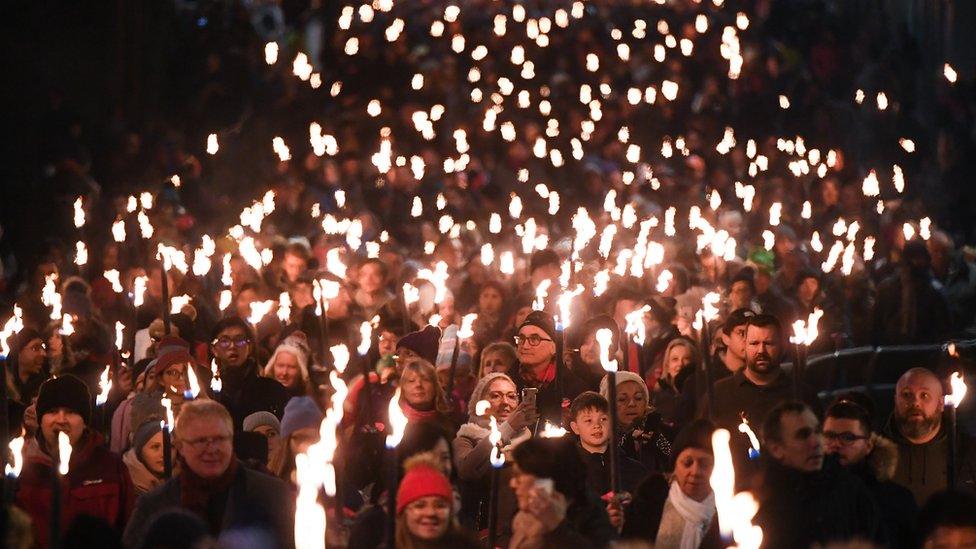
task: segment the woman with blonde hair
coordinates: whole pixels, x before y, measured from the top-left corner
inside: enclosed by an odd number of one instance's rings
[[[652,400],[655,408],[665,421],[674,423],[678,414],[678,406],[683,384],[690,374],[694,372],[700,361],[698,348],[692,341],[683,337],[677,337],[668,343],[663,354],[662,365],[662,372],[656,385],[653,389]]]
[[[399,379],[400,399],[399,403],[402,410],[410,422],[434,422],[450,432],[455,432],[458,427],[451,418],[451,409],[447,401],[444,390],[439,383],[435,367],[428,361],[420,359],[413,359],[405,364]]]

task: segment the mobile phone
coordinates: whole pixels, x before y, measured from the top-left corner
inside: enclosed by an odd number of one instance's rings
[[[535,407],[538,390],[539,388],[527,387],[522,389],[522,404],[526,406],[530,406]]]
[[[549,478],[537,478],[534,482],[534,488],[539,492],[544,493],[548,495],[552,495],[554,488],[554,481]]]

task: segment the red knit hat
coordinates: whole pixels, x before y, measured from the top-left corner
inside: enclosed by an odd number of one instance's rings
[[[438,470],[427,462],[421,462],[409,467],[400,484],[397,494],[397,502],[396,511],[398,516],[408,504],[428,496],[438,496],[449,502],[453,502],[453,490],[447,478]]]

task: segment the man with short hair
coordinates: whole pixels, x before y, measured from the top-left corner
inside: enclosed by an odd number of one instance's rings
[[[29,440],[25,452],[25,465],[17,483],[16,505],[30,515],[38,547],[48,547],[51,542],[50,537],[52,481],[59,453],[59,433],[66,434],[72,449],[68,472],[59,482],[62,500],[61,533],[65,532],[77,516],[90,515],[103,520],[121,534],[134,504],[135,493],[127,468],[119,456],[110,452],[104,445],[104,436],[87,426],[91,419],[90,393],[84,383],[72,374],[46,380],[41,386],[36,403],[36,410],[39,427],[35,437]]]
[[[940,379],[928,369],[917,367],[909,370],[898,380],[895,390],[895,405],[884,433],[898,445],[898,464],[892,480],[906,487],[912,492],[918,505],[922,505],[931,495],[948,487],[947,468],[948,434],[942,421],[944,406],[944,391]],[[976,490],[976,445],[963,431],[957,434],[957,487],[971,492]]]
[[[820,422],[809,406],[797,401],[785,401],[770,410],[762,426],[764,478],[759,495],[760,508],[753,521],[763,529],[763,544],[767,547],[800,547],[859,539],[873,541],[883,540],[877,507],[864,485],[855,477],[840,466],[835,457],[825,458]]]
[[[770,314],[746,315],[744,346],[744,367],[725,379],[715,382],[715,408],[711,412],[711,418],[719,426],[736,433],[742,412],[753,426],[761,425],[768,411],[780,403],[793,397],[792,376],[784,371],[780,365],[784,346],[782,328],[778,320]],[[820,407],[814,391],[804,386],[802,390],[802,399],[816,409]],[[699,415],[705,415],[707,411],[707,402],[703,400],[699,406]],[[734,345],[738,345],[737,336],[733,333],[728,340]]]
[[[146,529],[155,515],[173,508],[183,508],[199,516],[209,527],[211,534],[216,538],[223,532],[234,529],[259,527],[271,534],[281,547],[289,547],[293,544],[294,530],[294,500],[286,484],[277,478],[250,470],[238,461],[233,452],[234,428],[232,419],[226,408],[213,400],[199,399],[184,404],[177,420],[173,443],[179,454],[181,473],[145,495],[140,499],[122,539],[126,547],[140,547]]]
[[[252,330],[244,320],[238,317],[227,317],[218,322],[212,331],[211,350],[217,365],[222,385],[221,391],[213,397],[226,407],[232,417],[235,431],[241,431],[244,418],[257,411],[268,411],[281,419],[286,404],[290,397],[287,389],[274,379],[260,376],[258,364],[253,357],[254,339]],[[210,381],[208,377],[206,381],[208,387]]]
[[[898,462],[898,448],[892,441],[871,430],[871,414],[865,406],[857,402],[852,398],[843,397],[827,410],[823,426],[825,448],[828,455],[837,456],[840,464],[862,481],[872,495],[880,511],[881,523],[890,547],[902,547],[907,548],[915,546],[914,521],[916,506],[913,495],[906,488],[890,481]]]
[[[512,378],[520,391],[528,387],[537,389],[537,406],[541,419],[556,425],[562,424],[564,413],[568,414],[569,406],[572,400],[583,391],[583,383],[568,368],[560,367],[556,359],[557,345],[556,339],[557,335],[552,317],[543,311],[532,311],[517,330],[515,339],[519,364],[512,373]]]

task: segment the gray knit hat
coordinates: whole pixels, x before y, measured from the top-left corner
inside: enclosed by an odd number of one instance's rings
[[[515,385],[514,381],[507,375],[503,373],[495,372],[486,375],[479,380],[472,392],[469,402],[469,421],[473,421],[477,418],[476,409],[478,402],[485,399],[488,389],[493,381],[501,378]]]
[[[246,432],[250,432],[261,426],[267,426],[272,428],[276,433],[280,433],[281,427],[279,419],[272,413],[265,411],[258,411],[246,416],[243,421],[243,430]]]

